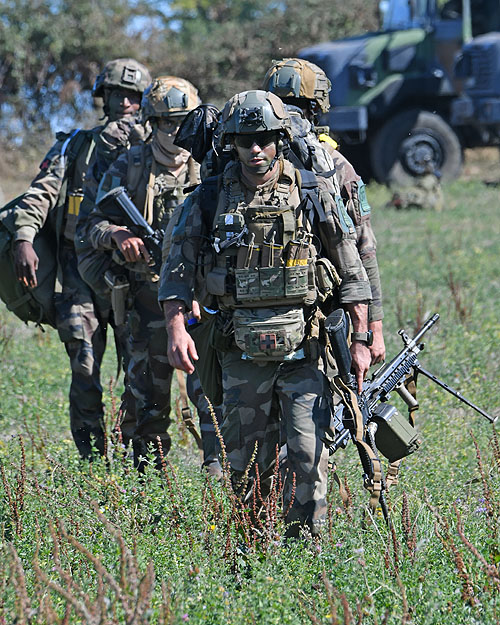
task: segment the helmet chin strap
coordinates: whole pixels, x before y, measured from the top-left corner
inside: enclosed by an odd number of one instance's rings
[[[280,133],[276,141],[276,154],[271,161],[268,167],[264,173],[264,175],[271,171],[274,167],[277,162],[284,156],[285,139],[284,134]],[[281,142],[281,147],[280,145]]]

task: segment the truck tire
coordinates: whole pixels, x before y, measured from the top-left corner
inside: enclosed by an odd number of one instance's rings
[[[440,172],[443,180],[449,180],[459,177],[462,168],[463,154],[459,138],[450,126],[440,115],[425,110],[411,109],[396,114],[381,127],[370,142],[370,159],[374,175],[379,182],[400,185],[410,184],[415,177],[423,173],[430,161],[434,169]]]

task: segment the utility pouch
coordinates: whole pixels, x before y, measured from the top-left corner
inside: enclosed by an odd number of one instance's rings
[[[130,288],[130,284],[127,278],[124,274],[114,274],[110,269],[104,273],[104,279],[107,285],[111,290],[111,304],[113,312],[115,324],[118,326],[125,323],[127,304],[127,299]]]
[[[258,300],[260,292],[259,279],[259,270],[256,268],[249,268],[245,269],[235,269],[236,297],[238,301]]]
[[[240,243],[242,238],[246,231],[245,221],[243,215],[236,213],[222,213],[217,218],[215,226],[215,235],[213,244],[217,254],[222,249],[236,243]]]
[[[319,258],[316,262],[316,277],[318,294],[322,302],[323,301],[332,295],[341,283],[341,280],[339,275],[333,264],[326,258]]]
[[[226,288],[227,275],[228,275],[227,269],[222,267],[216,267],[207,273],[206,280],[206,288],[208,292],[213,295],[219,296],[223,296],[228,292]]]
[[[409,455],[418,449],[422,442],[415,428],[413,428],[403,416],[401,416],[395,407],[386,403],[381,403],[374,409],[371,421],[377,424],[377,429],[375,433],[375,443],[380,452],[391,462],[401,459]]]
[[[259,270],[260,298],[263,299],[278,298],[284,296],[284,276],[282,267],[261,267]]]
[[[284,268],[285,296],[292,297],[305,296],[308,292],[309,287],[308,284],[308,264],[304,265],[288,266]]]
[[[253,309],[236,309],[233,314],[234,336],[237,346],[248,356],[257,360],[268,361],[283,361],[295,351],[303,340],[305,335],[305,321],[302,309],[264,308],[255,308]]]
[[[65,225],[64,230],[64,238],[73,241],[75,234],[77,221],[81,203],[83,199],[83,193],[79,192],[69,192],[67,198],[67,208]]]

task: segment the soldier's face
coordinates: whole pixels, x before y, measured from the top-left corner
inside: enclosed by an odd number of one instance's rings
[[[275,132],[263,132],[252,135],[235,135],[234,140],[234,145],[243,168],[255,175],[263,174],[267,172],[273,160],[277,154],[277,136]]]
[[[115,88],[105,90],[107,107],[109,112],[108,116],[111,122],[127,115],[132,115],[138,112],[140,108],[141,94],[137,92],[122,88],[117,87]]]

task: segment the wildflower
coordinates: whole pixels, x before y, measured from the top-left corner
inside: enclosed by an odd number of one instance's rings
[[[215,524],[211,524],[210,527],[210,531],[214,531],[216,527]]]
[[[189,617],[187,613],[186,613],[182,615],[182,620],[186,622],[187,621],[189,620]]]

